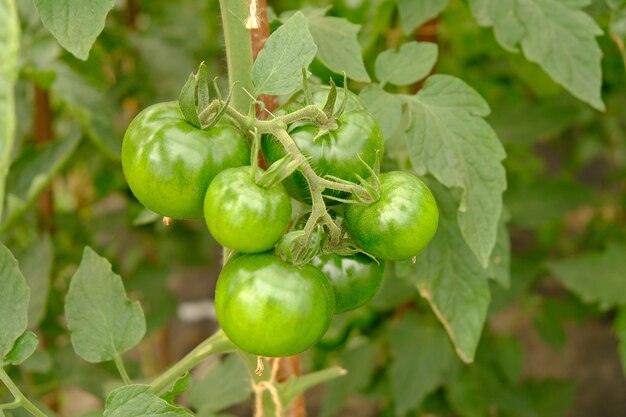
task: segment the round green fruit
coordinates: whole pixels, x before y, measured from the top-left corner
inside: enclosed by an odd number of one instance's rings
[[[203,215],[203,202],[208,187],[212,179],[221,171],[225,169],[249,164],[250,152],[249,146],[241,132],[226,121],[222,121],[208,130],[199,130],[186,122],[176,102],[165,102],[150,106],[137,115],[127,129],[122,146],[122,167],[129,186],[136,198],[147,208],[161,215],[178,219],[201,219]]]
[[[350,234],[364,250],[379,259],[386,260],[402,260],[411,258],[421,252],[428,244],[436,233],[439,216],[436,202],[430,190],[420,179],[413,175],[405,172],[397,171],[380,175],[381,188],[379,200],[368,206],[352,204],[346,206],[344,218]]]
[[[235,258],[227,263],[220,274],[216,287],[215,306],[218,320],[223,330],[230,340],[242,350],[258,356],[281,357],[299,354],[314,345],[327,330],[334,313],[334,296],[332,288],[326,276],[316,267],[309,265],[298,267],[287,263],[268,253],[245,255]]]
[[[281,183],[265,189],[255,183],[255,174],[252,167],[247,166],[228,169],[221,172],[214,178],[208,188],[204,202],[204,216],[211,235],[223,246],[245,253],[263,252],[271,249],[282,236],[289,223],[291,215],[291,200]],[[258,169],[258,175],[263,170]]]

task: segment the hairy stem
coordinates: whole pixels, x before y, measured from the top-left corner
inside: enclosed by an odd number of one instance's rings
[[[128,385],[132,384],[132,381],[129,376],[127,372],[122,359],[121,356],[117,355],[114,358],[114,362],[123,381],[126,385]]]
[[[2,408],[16,408],[18,404],[25,409],[31,414],[36,417],[48,417],[45,413],[38,408],[30,401],[26,398],[20,390],[13,382],[9,376],[4,370],[5,369],[0,368],[0,381],[2,381],[14,397],[16,399],[11,403],[7,404]]]
[[[179,377],[197,365],[209,356],[214,354],[230,352],[236,350],[235,346],[220,329],[210,337],[201,343],[188,354],[164,373],[152,382],[150,390],[157,395],[168,387]]]

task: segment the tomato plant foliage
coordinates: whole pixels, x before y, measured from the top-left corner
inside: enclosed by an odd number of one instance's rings
[[[450,0],[264,1],[225,0],[89,2],[0,0],[0,416],[56,416],[44,403],[86,391],[97,399],[97,410],[80,410],[87,416],[217,416],[254,396],[255,416],[290,416],[290,403],[311,386],[327,383],[320,407],[322,417],[338,415],[356,393],[370,398],[380,416],[432,415],[542,417],[565,415],[576,395],[575,384],[525,373],[523,344],[502,327],[501,310],[527,315],[529,324],[553,349],[572,348],[564,324],[596,322],[619,337],[618,354],[626,364],[624,174],[626,121],[626,2],[614,0]],[[202,320],[203,342],[185,343],[198,337],[175,337],[173,323]],[[305,374],[283,378],[288,356],[302,354]],[[151,353],[169,337],[178,357]],[[222,355],[201,373],[189,372],[210,355]]]

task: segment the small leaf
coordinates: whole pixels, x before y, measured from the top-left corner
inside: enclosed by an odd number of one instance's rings
[[[419,175],[430,173],[442,184],[449,188],[458,187],[463,190],[457,216],[463,237],[478,259],[483,267],[487,267],[491,253],[495,245],[502,208],[502,194],[506,187],[506,176],[502,161],[505,157],[505,152],[494,131],[484,119],[490,112],[488,105],[478,93],[459,79],[445,75],[435,75],[428,78],[420,91],[408,100],[412,118],[412,122],[407,132],[408,150],[414,168]]]
[[[198,68],[197,79],[198,80],[196,90],[197,101],[198,107],[198,111],[201,112],[210,104],[210,99],[208,79],[208,69],[205,63],[203,61]]]
[[[144,336],[146,329],[145,318],[139,302],[131,302],[126,297],[121,277],[111,271],[111,265],[106,259],[101,257],[90,248],[86,247],[79,267],[71,281],[65,303],[65,313],[69,327],[72,344],[76,353],[88,362],[96,363],[110,360],[135,346]]]
[[[58,0],[34,0],[38,12],[45,27],[51,32],[61,45],[79,59],[86,60],[89,55],[89,51],[97,38],[104,28],[106,16],[115,4],[115,0],[92,0],[86,1]]]
[[[626,281],[624,273],[626,269],[626,245],[609,244],[604,252],[584,254],[570,259],[547,262],[547,269],[567,288],[579,296],[584,301],[588,303],[598,303],[602,309],[608,309],[613,307],[626,305]]]
[[[9,249],[0,243],[0,356],[0,365],[3,361],[3,358],[12,350],[16,341],[26,329],[29,297],[29,289],[23,276],[18,267],[17,261],[9,250]]]
[[[12,365],[19,365],[27,359],[34,353],[39,341],[37,336],[32,331],[26,331],[17,339],[12,349],[4,358],[3,362]]]
[[[212,365],[202,377],[194,384],[189,392],[188,397],[191,405],[200,410],[215,412],[242,402],[249,398],[252,393],[250,380],[250,376],[243,362],[236,354],[226,356],[226,358]]]
[[[410,85],[427,76],[433,68],[437,60],[438,54],[438,47],[435,43],[421,42],[409,42],[404,44],[397,50],[388,49],[380,53],[376,59],[375,67],[377,76],[381,84],[391,83],[400,86]]]
[[[172,389],[162,394],[160,397],[166,401],[170,403],[174,403],[176,396],[185,392],[191,388],[193,380],[190,373],[186,372],[182,377],[177,378],[172,387]]]
[[[370,78],[366,71],[361,52],[361,47],[358,41],[358,33],[361,26],[352,23],[344,18],[329,16],[325,16],[325,10],[321,9],[313,9],[313,11],[306,13],[310,32],[318,48],[317,55],[322,63],[331,70],[337,73],[345,72],[348,77],[356,81],[365,82],[371,82]]]
[[[0,0],[0,126],[0,221],[3,217],[3,210],[5,203],[5,183],[11,162],[16,126],[15,101],[14,87],[18,76],[18,68],[20,33],[20,29],[15,0]]]
[[[196,103],[196,93],[198,81],[195,74],[191,73],[180,92],[178,103],[182,113],[186,121],[200,130],[201,126],[198,115],[198,107]]]
[[[406,35],[410,35],[414,30],[428,20],[433,18],[440,14],[444,10],[447,5],[449,0],[396,0],[397,2],[400,18],[403,30]]]
[[[27,151],[15,161],[12,165],[8,180],[4,217],[0,226],[0,231],[5,230],[29,208],[33,205],[37,198],[70,158],[80,142],[81,137],[79,130],[74,130],[65,137],[48,143],[37,149]]]
[[[309,31],[306,19],[302,13],[298,12],[291,17],[286,23],[275,31],[268,39],[264,47],[258,55],[253,67],[252,76],[255,87],[254,95],[266,94],[273,95],[284,95],[292,93],[302,86],[302,67],[308,67],[317,53],[317,48]]]
[[[151,386],[145,385],[129,385],[117,389],[111,392],[107,398],[105,406],[104,417],[194,417],[189,411],[179,406],[173,405],[153,394],[149,390]]]
[[[416,259],[416,263],[408,262],[397,263],[396,270],[400,277],[410,278],[415,282],[420,293],[428,302],[447,332],[455,346],[457,354],[466,362],[472,362],[486,318],[490,299],[487,270],[483,269],[463,238],[457,222],[456,209],[457,203],[451,192],[435,182],[429,182],[429,187],[434,194],[440,210],[439,228],[431,243]]]
[[[379,122],[385,141],[392,137],[399,125],[402,115],[402,101],[397,95],[389,93],[384,90],[377,84],[371,84],[362,89],[359,95],[362,100],[369,110]]]
[[[447,376],[455,364],[455,357],[449,341],[444,331],[439,327],[423,323],[416,314],[405,314],[400,321],[391,328],[389,336],[390,352],[392,360],[389,370],[392,390],[397,415],[404,415],[409,411],[418,407],[426,396],[443,384],[447,380]]]
[[[30,298],[28,314],[28,327],[32,329],[37,327],[45,315],[47,307],[47,300],[50,288],[50,277],[54,256],[52,244],[49,235],[44,235],[19,258],[20,267],[30,289]]]

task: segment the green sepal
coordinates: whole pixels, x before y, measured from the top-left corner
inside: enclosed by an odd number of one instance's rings
[[[332,78],[331,77],[329,81],[331,88],[326,102],[324,106],[323,111],[325,113],[329,120],[333,118],[334,109],[336,101],[337,95],[337,88]]]
[[[286,262],[296,265],[303,265],[308,264],[320,253],[322,244],[324,239],[324,233],[322,225],[316,225],[310,236],[306,236],[305,231],[301,229],[297,230],[293,230],[285,234],[278,243],[276,247],[276,254]]]
[[[303,161],[301,160],[293,160],[291,155],[287,154],[282,158],[273,163],[266,171],[257,176],[256,181],[257,185],[264,188],[270,188],[280,183],[295,172],[301,165]]]
[[[187,80],[182,89],[179,96],[179,107],[186,121],[190,124],[199,129],[202,127],[198,116],[198,108],[196,102],[196,92],[197,80],[196,76],[192,73]]]
[[[196,76],[197,81],[196,86],[197,108],[197,114],[201,113],[204,110],[209,106],[210,102],[210,97],[208,79],[208,68],[203,61],[198,68],[198,72]]]

